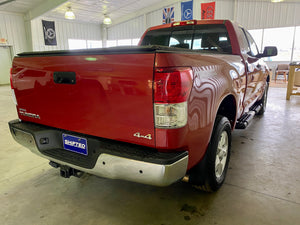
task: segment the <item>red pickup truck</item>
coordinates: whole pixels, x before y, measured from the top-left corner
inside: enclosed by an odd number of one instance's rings
[[[268,84],[270,77],[268,67],[261,58],[277,55],[277,47],[266,47],[261,55],[252,37],[244,28],[228,20],[193,20],[152,27],[146,31],[137,47],[123,47],[69,51],[29,52],[20,54],[14,58],[11,73],[11,86],[17,109],[19,119],[9,122],[11,134],[17,142],[39,155],[50,160],[50,165],[59,169],[62,177],[79,176],[84,172],[107,178],[120,179],[158,186],[166,186],[182,179],[206,191],[216,191],[224,181],[230,156],[231,132],[234,128],[245,128],[255,114],[263,114],[266,107]]]

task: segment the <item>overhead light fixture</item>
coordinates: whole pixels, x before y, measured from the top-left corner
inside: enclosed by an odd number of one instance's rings
[[[275,3],[285,1],[283,0],[271,0],[271,2]]]
[[[112,24],[112,21],[110,17],[106,15],[104,15],[104,17],[103,24],[107,25]]]
[[[70,5],[69,7],[68,5],[68,8],[66,12],[65,13],[65,18],[68,19],[72,19],[70,20],[75,19],[75,15],[72,10]]]

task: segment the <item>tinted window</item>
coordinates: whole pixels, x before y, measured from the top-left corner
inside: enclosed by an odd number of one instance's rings
[[[144,38],[141,45],[143,46],[146,45],[158,45],[167,46],[169,45],[169,41],[171,33],[171,29],[169,28],[166,29],[156,30],[149,31]]]
[[[250,52],[250,48],[245,34],[243,29],[241,27],[240,30],[241,38],[242,38],[240,42],[243,50],[247,52],[247,53]]]
[[[211,24],[209,25],[201,25],[181,27],[176,27],[149,31],[146,35],[141,45],[159,45],[173,47],[191,49],[201,51],[206,51],[220,53],[231,53],[232,51],[230,40],[226,29],[225,25],[221,24]]]
[[[247,39],[248,39],[251,52],[251,55],[254,56],[258,55],[259,51],[258,53],[258,49],[256,44],[254,40],[248,31],[244,31],[246,32]]]
[[[249,32],[242,28],[239,28],[242,30],[243,36],[242,34],[245,43],[247,43],[247,48],[246,46],[247,54],[253,56],[255,56],[259,54],[258,49],[256,44],[254,40],[250,34]]]
[[[223,53],[231,53],[232,51],[230,40],[226,29],[224,25],[218,25],[216,26],[212,29],[210,26],[206,25],[203,29],[199,29],[195,30],[194,36],[193,49],[198,50],[203,50],[216,52]]]
[[[173,47],[184,48],[191,49],[192,43],[193,34],[193,30],[185,30],[183,31],[173,31],[171,35],[169,43],[169,47]]]

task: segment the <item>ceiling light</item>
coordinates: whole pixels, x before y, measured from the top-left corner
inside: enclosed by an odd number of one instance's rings
[[[65,18],[68,19],[75,19],[75,15],[72,10],[70,5],[65,13]]]
[[[285,1],[283,0],[271,0],[271,2],[275,3]]]
[[[104,24],[108,25],[112,23],[112,21],[110,17],[105,15],[104,16],[103,24]]]

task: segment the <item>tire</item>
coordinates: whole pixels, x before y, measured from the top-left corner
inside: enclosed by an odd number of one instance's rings
[[[268,94],[269,84],[267,81],[265,88],[263,96],[261,100],[259,100],[259,104],[262,104],[262,108],[260,110],[257,114],[258,115],[263,115],[266,109],[267,100]]]
[[[217,191],[222,185],[225,179],[230,157],[231,143],[231,126],[229,121],[225,116],[217,115],[214,126],[213,131],[207,151],[202,161],[192,169],[189,177],[189,181],[196,188],[204,191],[211,192]]]

